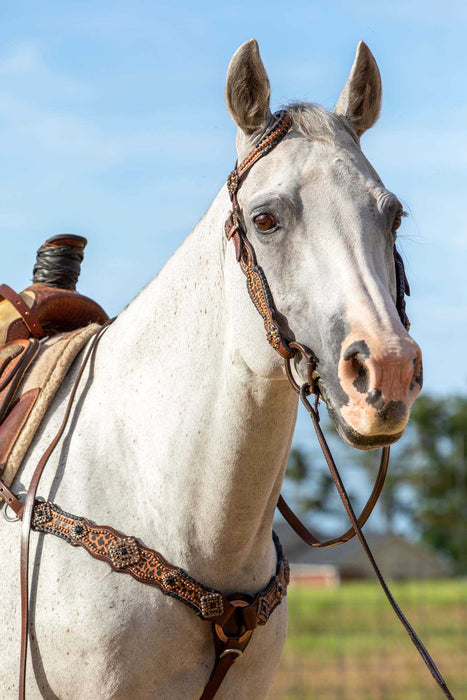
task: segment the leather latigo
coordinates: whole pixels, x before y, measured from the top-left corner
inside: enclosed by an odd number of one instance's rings
[[[58,333],[71,331],[86,326],[91,323],[103,324],[109,317],[97,302],[72,290],[55,288],[40,284],[33,284],[18,295],[24,302],[31,315],[36,318],[43,332],[42,336],[51,336]],[[12,301],[7,298],[0,288],[0,311],[0,346],[14,340],[29,338],[32,334],[27,321],[21,311]],[[38,334],[34,337],[42,337]]]

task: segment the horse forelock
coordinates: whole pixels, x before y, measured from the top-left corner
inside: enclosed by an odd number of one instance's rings
[[[329,142],[335,142],[336,139],[343,131],[351,135],[354,141],[358,144],[359,140],[348,119],[343,115],[334,113],[327,110],[318,104],[301,101],[294,101],[284,107],[290,114],[292,118],[293,128],[306,138],[315,140],[317,139]]]

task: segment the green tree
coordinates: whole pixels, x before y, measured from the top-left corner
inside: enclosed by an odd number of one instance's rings
[[[438,550],[448,554],[456,564],[459,573],[467,573],[467,545],[466,541],[467,497],[466,445],[467,437],[467,397],[458,396],[440,399],[423,394],[414,405],[411,421],[415,434],[413,454],[415,464],[411,480],[416,499],[413,514],[414,523],[421,535],[422,539]]]
[[[414,501],[412,484],[413,480],[413,445],[407,446],[396,446],[392,448],[389,465],[383,489],[378,500],[378,509],[382,519],[378,521],[378,527],[375,526],[375,518],[369,517],[372,529],[379,529],[385,534],[398,534],[403,529],[401,515],[405,523],[413,521],[414,515]],[[373,486],[379,465],[379,459],[373,450],[369,452],[357,453],[354,457],[354,462],[361,467],[366,474],[369,483]],[[359,503],[360,508],[364,505]]]
[[[449,556],[454,563],[459,573],[467,573],[467,546],[466,542],[467,496],[466,446],[467,438],[467,397],[436,398],[429,395],[421,395],[414,404],[406,437],[392,448],[387,478],[379,502],[384,519],[384,531],[392,533],[397,530],[397,524],[403,516],[412,533],[435,549]],[[370,480],[375,474],[373,455],[369,454],[357,458]]]
[[[294,487],[292,496],[294,507],[298,514],[318,518],[323,515],[342,516],[342,506],[332,479],[325,466],[312,466],[309,456],[301,447],[293,447],[290,452],[286,475],[286,480],[293,483]]]
[[[399,528],[403,534],[410,533],[452,559],[459,573],[467,573],[467,396],[440,398],[422,394],[414,404],[406,437],[392,448],[388,474],[379,502],[381,519],[371,518],[372,527],[377,523],[384,532],[395,533],[403,521],[405,526]],[[323,515],[343,515],[343,509],[330,476],[323,466],[311,467],[309,459],[301,448],[295,448],[291,451],[286,479],[294,484],[294,506],[303,516],[319,518],[320,526],[325,523]],[[377,458],[374,452],[354,451],[353,463],[364,471],[369,481],[373,482],[376,475]],[[356,512],[362,507],[363,498],[359,489],[355,494],[349,494]],[[336,454],[338,465],[346,461],[341,459],[331,429],[330,440],[332,451]],[[345,515],[344,523],[347,527],[347,519]],[[340,473],[345,477],[344,468]]]

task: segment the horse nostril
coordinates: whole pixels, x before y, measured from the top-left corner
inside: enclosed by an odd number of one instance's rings
[[[369,374],[368,369],[365,364],[370,356],[370,351],[368,345],[363,339],[352,343],[345,351],[343,355],[343,359],[347,364],[346,375],[351,380],[354,387],[357,391],[363,394],[367,393],[369,388]]]
[[[419,389],[421,389],[423,384],[423,366],[421,356],[421,354],[415,357],[413,361],[413,373],[409,389],[411,391],[418,385]]]
[[[380,412],[384,408],[385,402],[380,389],[375,389],[367,393],[366,401],[368,404]]]
[[[361,393],[367,393],[369,388],[369,381],[368,372],[364,364],[359,360],[358,356],[354,356],[351,361],[352,363],[352,368],[355,374],[355,378],[353,382],[353,386]]]
[[[360,357],[363,362],[370,357],[370,350],[367,344],[364,340],[354,342],[348,347],[344,353],[343,358],[346,361],[354,358],[355,357]]]

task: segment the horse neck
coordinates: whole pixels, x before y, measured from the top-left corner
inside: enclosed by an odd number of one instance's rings
[[[124,406],[127,455],[138,472],[134,479],[137,500],[151,503],[148,512],[154,529],[164,542],[164,554],[209,585],[254,590],[267,581],[275,564],[275,554],[271,542],[272,521],[283,478],[295,422],[296,400],[285,381],[273,381],[256,376],[249,370],[235,351],[235,339],[229,329],[224,297],[223,272],[225,254],[222,232],[222,221],[229,206],[225,192],[221,192],[208,213],[160,273],[122,314],[104,338],[104,346],[100,352],[101,389],[113,381],[108,364],[109,358],[120,387],[120,406]]]

